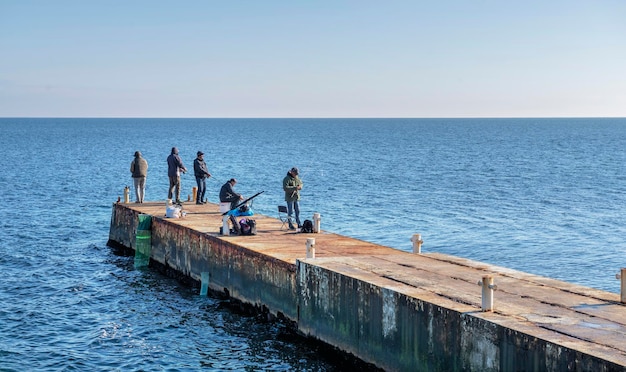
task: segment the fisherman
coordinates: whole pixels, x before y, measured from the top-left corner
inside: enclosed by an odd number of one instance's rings
[[[182,202],[180,199],[181,185],[180,176],[180,172],[185,173],[187,172],[187,170],[178,154],[178,150],[177,147],[172,147],[171,152],[167,159],[168,167],[168,173],[169,181],[170,185],[168,193],[168,199],[172,199],[174,195],[176,198],[175,203],[182,204]]]
[[[235,209],[240,200],[243,200],[243,196],[240,194],[235,192],[233,188],[237,181],[236,179],[232,178],[228,181],[221,187],[219,196],[220,202],[224,203],[229,202],[231,203],[230,210]]]
[[[147,161],[142,157],[141,151],[136,151],[134,154],[134,158],[130,166],[130,171],[132,175],[136,199],[135,203],[144,203],[145,187],[145,183],[147,175],[148,165]]]
[[[230,202],[230,207],[231,213],[236,208],[240,200],[243,200],[243,196],[235,192],[233,188],[237,181],[236,179],[232,178],[228,181],[221,187],[219,197],[221,203],[225,203]],[[233,214],[229,214],[229,219],[232,225],[233,230],[237,234],[241,234],[240,226]]]
[[[296,230],[292,222],[292,215],[295,211],[295,217],[298,228],[301,228],[301,224],[299,216],[300,211],[299,206],[300,194],[303,184],[298,176],[299,172],[298,168],[292,167],[283,180],[283,189],[285,193],[285,201],[287,202],[289,230]]]
[[[204,153],[201,151],[197,151],[197,157],[194,161],[194,174],[196,179],[197,185],[196,204],[205,204],[204,198],[206,190],[206,179],[211,177],[211,175],[208,171],[206,164],[203,157]]]

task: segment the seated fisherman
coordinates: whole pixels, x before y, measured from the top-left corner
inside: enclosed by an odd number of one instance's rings
[[[224,203],[229,202],[231,203],[230,210],[234,209],[241,200],[243,200],[243,196],[235,192],[233,188],[236,183],[237,183],[236,179],[232,178],[224,184],[221,188],[219,196],[220,202]]]
[[[241,194],[236,193],[233,188],[236,183],[237,183],[236,179],[232,178],[228,181],[221,187],[219,196],[220,202],[225,203],[230,202],[230,210],[232,211],[243,198]],[[240,227],[235,217],[231,214],[229,214],[229,219],[231,222],[233,229],[238,234],[240,234]]]

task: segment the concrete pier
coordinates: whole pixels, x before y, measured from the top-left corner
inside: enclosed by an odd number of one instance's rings
[[[113,204],[109,244],[135,249],[139,214],[151,215],[151,259],[187,277],[207,285],[213,290],[226,292],[232,297],[293,321],[299,331],[352,354],[365,361],[389,371],[626,371],[626,308],[619,295],[478,262],[441,254],[415,254],[326,232],[322,229],[318,234],[298,234],[281,228],[281,222],[273,217],[258,215],[251,217],[257,221],[257,236],[222,236],[218,234],[222,221],[217,204],[185,205],[186,217],[178,219],[165,218],[165,202],[138,204]],[[482,289],[479,284],[485,276],[492,276],[496,287],[493,293],[493,311],[483,311]],[[315,257],[306,259],[307,238],[315,238]]]

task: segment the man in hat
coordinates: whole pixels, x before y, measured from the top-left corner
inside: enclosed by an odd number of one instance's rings
[[[140,151],[136,151],[134,154],[134,159],[131,163],[130,167],[130,171],[132,175],[135,192],[136,199],[136,203],[144,203],[145,183],[147,175],[148,165],[147,161],[143,158]]]
[[[208,171],[206,164],[203,158],[204,153],[201,151],[197,151],[197,157],[194,161],[194,174],[196,178],[197,185],[196,204],[202,204],[206,203],[204,200],[206,189],[206,179],[212,176]]]
[[[175,203],[180,204],[183,202],[180,199],[181,186],[180,177],[180,172],[185,173],[187,172],[187,170],[178,154],[178,150],[177,147],[172,147],[171,152],[167,159],[168,167],[168,174],[169,180],[170,185],[168,193],[168,199],[172,199],[174,195],[176,198]]]
[[[302,189],[303,184],[298,176],[299,172],[298,168],[292,167],[283,180],[283,189],[285,193],[285,201],[287,202],[289,230],[295,230],[292,221],[292,215],[295,211],[295,217],[298,228],[301,228],[301,224],[299,216],[300,209],[299,211],[300,190]]]

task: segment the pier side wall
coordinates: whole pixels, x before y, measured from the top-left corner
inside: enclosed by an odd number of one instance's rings
[[[345,276],[310,263],[298,261],[298,288],[300,300],[300,316],[298,325],[299,331],[359,356],[365,360],[389,370],[442,371],[450,371],[459,370],[453,366],[460,366],[461,319],[458,313],[432,304],[402,295],[389,289],[379,287],[360,280]]]
[[[623,371],[624,369],[605,360],[534,337],[514,329],[497,324],[482,317],[485,313],[478,311],[463,312],[439,305],[434,301],[425,301],[405,295],[399,291],[375,285],[316,265],[314,260],[297,260],[300,313],[298,328],[302,333],[326,342],[387,370],[436,371]],[[443,298],[438,302],[448,302]]]
[[[297,321],[297,308],[295,266],[257,253],[209,234],[203,233],[169,221],[165,218],[153,217],[151,228],[151,259],[180,274],[200,282],[204,271],[208,274],[210,289],[227,293],[234,298],[246,303],[265,308],[275,315],[281,314],[292,321]],[[135,234],[139,212],[114,204],[112,216],[109,242],[129,248],[136,249]]]
[[[116,203],[117,204],[113,204],[109,234],[109,244],[112,243],[119,246],[134,249],[136,248],[136,241],[135,239],[139,213],[129,208],[122,207],[121,205]]]
[[[214,290],[227,292],[234,298],[260,307],[264,306],[274,314],[280,313],[294,322],[297,318],[297,310],[295,268],[287,263],[264,256],[222,239],[172,223],[165,219],[153,219],[152,230],[152,259],[200,282],[202,271],[209,274],[209,287]]]

